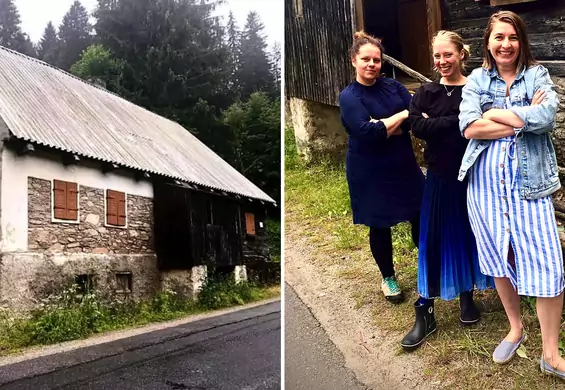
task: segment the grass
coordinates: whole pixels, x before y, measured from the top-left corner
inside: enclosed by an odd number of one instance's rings
[[[0,356],[15,352],[27,347],[52,344],[67,341],[86,338],[92,335],[127,328],[140,326],[151,323],[172,320],[203,312],[229,307],[280,296],[280,285],[272,286],[264,286],[245,282],[235,283],[234,279],[207,279],[197,300],[184,297],[171,290],[160,292],[151,299],[140,302],[120,301],[113,297],[104,297],[95,291],[85,294],[79,294],[75,284],[57,294],[46,299],[41,306],[24,318],[15,316],[9,312],[0,312]]]
[[[417,297],[416,289],[417,277],[417,250],[411,241],[409,224],[401,224],[393,228],[393,244],[395,268],[399,282],[407,296],[406,302],[398,306],[391,306],[380,293],[380,276],[368,248],[368,228],[352,225],[344,164],[322,162],[315,165],[306,165],[298,158],[291,128],[286,129],[285,171],[285,221],[288,234],[307,237],[308,241],[316,248],[314,261],[320,267],[329,267],[338,264],[340,270],[334,277],[341,283],[345,282],[354,287],[350,291],[352,304],[355,309],[368,311],[375,326],[399,341],[413,325],[414,315],[412,303]],[[522,318],[530,339],[525,344],[525,358],[517,357],[507,365],[501,366],[494,364],[491,357],[492,351],[508,331],[508,323],[502,306],[495,291],[490,291],[476,293],[476,301],[482,313],[482,320],[474,327],[464,328],[459,324],[459,308],[457,300],[448,302],[439,300],[436,304],[436,318],[438,322],[438,331],[414,353],[421,358],[425,365],[423,375],[435,382],[440,381],[448,389],[552,389],[565,388],[565,383],[539,373],[539,357],[541,353],[541,336],[535,310],[535,299],[522,299]],[[560,336],[565,342],[565,333]],[[397,353],[404,353],[400,347]]]

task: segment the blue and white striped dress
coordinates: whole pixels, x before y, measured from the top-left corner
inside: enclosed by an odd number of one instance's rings
[[[520,296],[553,297],[558,295],[564,290],[563,257],[551,196],[533,200],[520,199],[518,182],[515,137],[511,136],[493,141],[489,147],[482,152],[470,171],[468,190],[468,209],[471,226],[477,241],[479,264],[482,273],[495,277],[508,277]],[[515,269],[508,263],[508,253],[511,244],[515,255]]]

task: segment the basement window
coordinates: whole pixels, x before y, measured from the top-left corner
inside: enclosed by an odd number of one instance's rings
[[[77,293],[81,296],[90,292],[93,290],[93,279],[91,274],[80,274],[75,276],[75,283],[77,286]]]
[[[132,273],[130,272],[117,272],[116,275],[117,292],[120,293],[131,293],[132,291]]]

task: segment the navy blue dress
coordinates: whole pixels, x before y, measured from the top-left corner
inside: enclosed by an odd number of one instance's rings
[[[380,119],[389,117],[409,107],[411,96],[404,86],[394,79],[378,78],[373,86],[365,86],[355,81],[344,89],[339,96],[339,100],[342,122],[348,134],[348,149],[346,161],[346,171],[349,188],[354,223],[379,228],[390,227],[404,221],[411,221],[419,216],[425,177],[418,165],[413,151],[409,132],[410,128],[407,120],[400,126],[404,134],[387,138],[385,125],[381,122],[373,123],[369,119]]]

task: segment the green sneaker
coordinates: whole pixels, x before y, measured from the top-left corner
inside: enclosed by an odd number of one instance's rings
[[[397,281],[396,281],[395,277],[386,277],[388,278],[383,278],[381,286],[384,295],[387,300],[393,303],[400,303],[404,301],[404,297],[402,292],[398,285]]]

